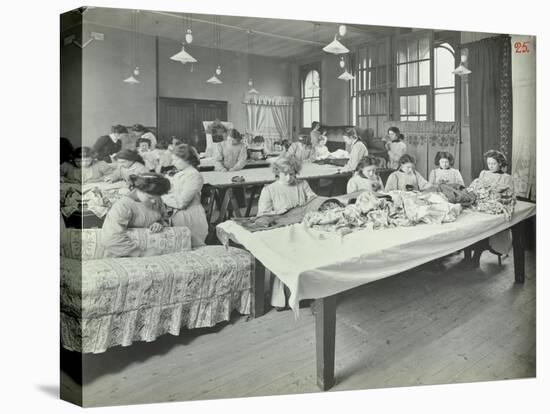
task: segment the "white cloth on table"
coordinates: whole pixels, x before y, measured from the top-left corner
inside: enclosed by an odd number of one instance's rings
[[[203,246],[208,233],[208,225],[205,212],[200,200],[201,191],[204,181],[202,175],[193,167],[190,166],[175,174],[171,179],[171,189],[169,193],[162,196],[162,200],[167,206],[177,210],[172,217],[172,226],[184,226],[189,228],[191,232],[191,241],[193,247]]]
[[[248,250],[286,285],[290,291],[289,305],[297,315],[299,300],[304,299],[314,299],[328,296],[380,279],[396,274],[462,249],[501,231],[535,214],[535,205],[519,201],[510,222],[502,215],[492,215],[466,210],[454,222],[442,224],[420,224],[413,227],[400,227],[377,230],[367,229],[341,236],[311,230],[300,224],[269,230],[251,233],[231,220],[217,225],[218,236],[224,244],[229,238],[241,244]]]

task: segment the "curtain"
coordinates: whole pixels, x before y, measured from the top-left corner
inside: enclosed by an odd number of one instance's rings
[[[247,119],[247,126],[246,133],[249,140],[258,135],[264,136],[266,149],[270,151],[273,149],[273,142],[282,139],[289,139],[292,135],[292,118],[294,97],[255,95],[248,95],[245,99],[244,103],[246,107]]]
[[[517,195],[535,200],[536,196],[536,72],[535,37],[527,36],[512,36],[511,45],[527,42],[529,53],[512,53],[512,79],[513,101],[513,117],[512,174]]]
[[[472,177],[477,177],[485,167],[484,153],[491,149],[501,150],[510,161],[512,148],[512,93],[511,70],[511,51],[510,38],[507,34],[461,45],[468,50],[468,67],[472,72],[468,77],[468,85],[472,163]]]

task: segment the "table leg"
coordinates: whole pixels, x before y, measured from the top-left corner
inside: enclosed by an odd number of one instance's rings
[[[207,215],[207,219],[208,223],[212,223],[212,217],[215,206],[215,205],[217,194],[216,188],[213,187],[208,190],[210,194],[209,195],[209,199],[207,209],[208,207]]]
[[[233,215],[240,218],[242,216],[239,204],[236,198],[234,196],[232,191],[231,193],[230,201],[231,207],[231,209],[233,213]]]
[[[261,187],[257,186],[253,186],[251,189],[251,192],[247,206],[245,214],[245,217],[250,217],[251,208],[252,208],[256,194],[258,193]]]
[[[265,302],[264,304],[265,296],[264,288],[266,271],[265,266],[257,259],[255,259],[255,267],[251,282],[252,286],[252,295],[251,314],[251,318],[255,318],[259,317],[263,315],[265,310]]]
[[[227,188],[220,206],[219,216],[218,221],[224,221],[227,214],[227,210],[231,199],[232,199],[232,190],[231,188]]]
[[[523,220],[512,227],[514,265],[515,279],[516,283],[524,283],[525,277],[525,243],[524,232],[525,228]]]
[[[335,382],[334,372],[335,352],[336,308],[336,295],[315,300],[316,319],[315,323],[316,337],[317,383],[320,389],[325,391],[331,388]]]

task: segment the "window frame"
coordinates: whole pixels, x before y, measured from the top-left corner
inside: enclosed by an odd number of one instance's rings
[[[305,100],[311,100],[311,98],[318,98],[319,106],[319,121],[322,125],[322,82],[321,61],[306,64],[299,67],[300,95],[300,132],[307,133],[311,132],[311,124],[304,128],[304,104]],[[304,89],[305,85],[305,80],[310,71],[315,70],[319,73],[319,85],[318,96],[312,97],[305,97]]]

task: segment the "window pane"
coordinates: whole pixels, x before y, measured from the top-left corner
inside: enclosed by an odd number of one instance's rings
[[[367,76],[368,70],[364,69],[362,75],[362,90],[366,90],[368,89]]]
[[[425,95],[420,95],[419,98],[419,113],[422,114],[427,114],[427,96]]]
[[[398,66],[398,87],[406,87],[407,85],[407,65],[403,64]]]
[[[401,116],[400,119],[402,121],[407,121],[408,119],[408,117],[406,116]]]
[[[386,120],[386,116],[379,116],[378,119],[377,131],[376,132],[375,137],[380,138],[382,138],[385,132],[384,129],[384,123]]]
[[[407,61],[407,49],[406,40],[401,39],[398,43],[397,58],[397,63],[403,63]]]
[[[427,117],[425,116],[420,116],[419,119],[421,121],[426,121],[427,119]]]
[[[408,113],[411,114],[418,114],[418,96],[409,96],[408,99]]]
[[[377,69],[377,82],[376,86],[380,87],[385,85],[387,83],[386,78],[386,67],[381,67]]]
[[[407,98],[406,96],[401,96],[400,99],[400,115],[408,115]]]
[[[450,87],[454,86],[455,82],[455,75],[451,72],[455,69],[454,56],[449,50],[439,47],[435,49],[435,71],[434,69],[435,77],[435,87],[439,88],[444,87]]]
[[[423,61],[419,63],[419,86],[428,85],[430,85],[430,62],[428,61]]]
[[[419,60],[425,59],[429,59],[430,57],[430,44],[428,36],[423,38],[419,39]]]
[[[351,108],[352,118],[351,120],[353,124],[355,124],[357,119],[356,103],[356,99],[354,96],[351,100]]]
[[[304,82],[304,93],[303,97],[308,97],[319,96],[319,91],[318,86],[320,85],[319,78],[319,74],[316,70],[312,70],[307,73]]]
[[[366,51],[366,47],[365,49],[364,47],[359,49],[359,66],[360,68],[364,68],[365,67]]]
[[[415,63],[411,63],[407,65],[407,80],[408,78],[407,86],[410,87],[414,87],[418,86],[418,64],[417,62]]]
[[[311,101],[306,99],[303,103],[303,123],[302,127],[307,128],[311,127],[312,120],[311,117]]]
[[[320,102],[319,98],[317,98],[312,101],[311,120],[311,122],[316,121],[320,121]]]
[[[386,53],[386,43],[384,42],[379,45],[379,56],[378,54],[379,64],[381,65],[385,65],[389,62],[387,62]]]
[[[410,121],[419,121],[419,117],[417,116],[409,116],[408,119]]]
[[[454,89],[447,89],[443,90],[435,90],[435,121],[445,121],[454,122],[455,118],[454,91]]]
[[[408,42],[408,61],[411,61],[418,60],[418,40],[414,38],[415,39],[409,39]]]
[[[358,120],[358,126],[361,128],[366,128],[367,126],[367,122],[366,117],[362,117],[360,116]]]

